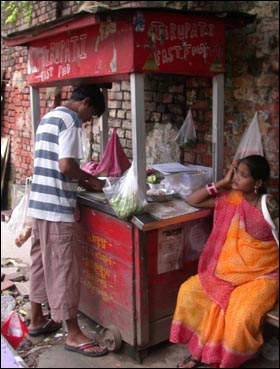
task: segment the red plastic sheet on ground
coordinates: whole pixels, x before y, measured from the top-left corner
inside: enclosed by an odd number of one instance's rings
[[[116,128],[114,128],[111,136],[100,162],[96,163],[92,161],[86,164],[82,169],[87,172],[94,176],[115,177],[120,177],[131,165],[121,145],[119,138],[117,134]]]
[[[16,350],[18,346],[28,333],[28,329],[18,313],[14,310],[8,317],[4,323],[1,329],[1,333],[7,340],[12,346]]]

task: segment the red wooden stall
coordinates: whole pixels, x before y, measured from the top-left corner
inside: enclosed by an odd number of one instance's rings
[[[223,75],[225,68],[225,26],[230,27],[239,19],[239,26],[253,20],[249,15],[225,13],[182,12],[164,8],[126,8],[89,14],[84,12],[62,18],[52,22],[8,35],[4,41],[7,46],[28,45],[28,78],[30,86],[33,124],[34,132],[40,119],[39,98],[39,88],[60,85],[71,85],[81,83],[99,83],[106,90],[112,82],[129,79],[131,86],[132,139],[133,156],[136,166],[138,183],[143,192],[146,188],[144,73],[170,73],[213,78],[213,167],[214,179],[221,177],[223,165],[223,145],[216,144],[223,141]],[[169,218],[156,218],[149,214],[134,216],[131,220],[125,221],[118,219],[106,200],[101,196],[88,196],[84,194],[79,196],[80,215],[78,236],[81,249],[81,295],[80,310],[104,328],[103,337],[110,350],[117,350],[123,342],[130,347],[135,357],[141,358],[148,348],[158,343],[168,340],[170,325],[180,284],[189,276],[196,273],[199,255],[211,228],[212,213],[208,210],[191,212],[188,208]],[[107,117],[105,113],[101,119],[101,152],[105,148],[108,136]]]
[[[121,347],[122,341],[130,346],[130,353],[140,359],[146,354],[146,349],[168,339],[170,325],[175,306],[179,286],[189,276],[196,273],[198,257],[205,243],[210,231],[212,222],[212,212],[208,210],[182,214],[165,220],[156,220],[148,214],[134,216],[131,221],[123,221],[115,217],[113,212],[107,204],[94,200],[94,196],[80,195],[79,206],[80,212],[79,229],[78,233],[82,256],[81,263],[81,295],[80,310],[107,329],[102,329],[102,337],[110,350],[116,350]]]

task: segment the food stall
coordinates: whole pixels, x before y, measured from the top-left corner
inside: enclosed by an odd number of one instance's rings
[[[166,8],[130,8],[100,11],[93,13],[82,12],[42,25],[8,35],[4,41],[7,46],[28,45],[28,79],[30,86],[32,113],[34,132],[40,119],[39,98],[39,88],[84,83],[97,83],[106,90],[114,81],[129,80],[131,88],[132,138],[133,160],[136,166],[136,176],[140,190],[146,193],[146,180],[144,78],[145,73],[172,73],[184,75],[211,77],[213,82],[213,113],[212,132],[213,154],[213,179],[221,178],[223,165],[223,144],[223,123],[225,52],[225,26],[231,27],[237,18],[235,14],[178,11]],[[130,347],[135,357],[141,359],[148,348],[168,339],[170,325],[180,284],[189,276],[196,273],[198,258],[211,228],[212,211],[193,209],[183,201],[176,199],[163,203],[149,204],[149,211],[126,220],[119,219],[102,193],[84,193],[79,194],[78,236],[81,249],[81,293],[80,310],[104,328],[101,335],[110,350],[118,350],[123,342]],[[104,150],[108,137],[108,118],[105,113],[101,119],[101,154]],[[252,19],[246,15],[239,14],[239,25],[245,24]]]

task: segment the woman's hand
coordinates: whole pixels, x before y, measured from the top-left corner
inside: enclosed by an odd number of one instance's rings
[[[186,202],[192,206],[199,208],[207,207],[212,208],[215,206],[215,196],[209,194],[206,188],[206,186],[203,186],[203,187],[197,190],[192,193],[186,198]],[[233,178],[234,172],[235,169],[237,165],[237,161],[233,161],[229,169],[223,179],[220,180],[215,183],[215,187],[217,191],[230,186]]]
[[[237,166],[237,162],[235,159],[230,166],[229,169],[226,174],[223,180],[222,179],[223,183],[223,187],[229,186],[231,183],[233,179],[235,169]]]

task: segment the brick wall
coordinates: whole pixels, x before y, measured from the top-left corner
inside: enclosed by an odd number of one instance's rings
[[[256,23],[241,29],[227,31],[226,36],[225,110],[225,127],[224,142],[225,168],[229,165],[242,134],[254,116],[255,111],[259,111],[259,119],[263,140],[263,148],[272,168],[272,175],[269,190],[278,198],[279,170],[279,97],[278,80],[279,66],[278,57],[279,15],[278,2],[242,2],[238,2],[239,10],[258,15]],[[146,130],[148,136],[158,124],[175,130],[179,129],[189,108],[191,107],[199,141],[194,148],[187,148],[179,153],[182,163],[194,163],[211,166],[212,158],[211,128],[212,114],[212,92],[211,79],[152,74],[145,76],[145,108]],[[11,145],[9,161],[10,171],[10,179],[15,183],[19,183],[22,178],[32,175],[33,161],[33,141],[31,124],[29,88],[27,82],[27,51],[25,47],[2,48],[1,63],[4,74],[1,93],[3,97],[2,105],[1,136],[11,135]],[[126,80],[115,84],[108,94],[109,118],[110,130],[117,126],[119,138],[129,158],[132,154],[131,133],[130,87]],[[46,22],[62,15],[70,14],[78,9],[77,1],[56,2],[52,1],[34,1],[32,25]],[[90,141],[90,156],[94,161],[99,161],[99,126],[96,120],[91,131],[87,129],[86,136]],[[53,88],[40,89],[40,110],[41,116],[52,108],[57,91]],[[222,10],[221,7],[227,7],[237,2],[188,2],[192,9],[209,10]],[[21,18],[16,25],[5,27],[6,33],[27,27]],[[70,87],[62,88],[62,100],[67,99]],[[104,2],[115,6],[132,4],[130,2]],[[147,2],[133,2],[133,6],[143,4],[147,5]]]

